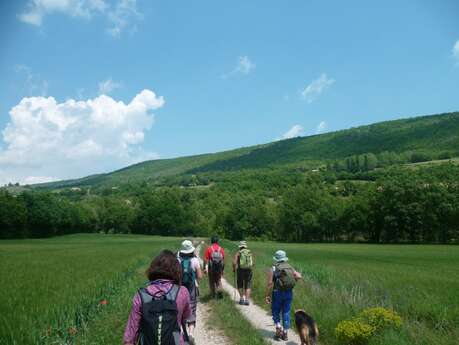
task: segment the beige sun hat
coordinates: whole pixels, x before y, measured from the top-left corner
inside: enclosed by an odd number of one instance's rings
[[[189,254],[194,252],[195,250],[195,248],[190,240],[184,240],[181,245],[181,248],[180,253],[185,254]]]
[[[247,248],[247,244],[246,241],[240,241],[238,247],[241,248]]]

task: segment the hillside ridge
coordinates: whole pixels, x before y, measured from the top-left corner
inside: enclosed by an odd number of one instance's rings
[[[329,161],[343,159],[350,156],[371,153],[376,154],[387,151],[401,153],[409,151],[426,152],[432,153],[437,156],[443,153],[453,156],[459,156],[459,112],[453,112],[431,115],[426,115],[380,122],[327,133],[281,140],[259,145],[238,148],[232,150],[166,159],[151,160],[138,163],[108,173],[92,175],[78,179],[67,180],[34,185],[34,187],[56,188],[80,186],[105,185],[114,185],[128,182],[141,181],[154,182],[157,178],[185,174],[194,174],[213,171],[232,171],[244,169],[255,169],[276,167],[300,164],[317,164]]]

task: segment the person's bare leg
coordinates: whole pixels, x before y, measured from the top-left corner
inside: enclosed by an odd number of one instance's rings
[[[196,324],[195,322],[192,322],[188,323],[188,334],[192,336],[193,336],[194,331]]]
[[[194,333],[195,326],[195,322],[191,322],[189,323],[188,324],[188,336],[189,344],[191,345],[195,345],[195,341],[193,331]]]
[[[249,288],[245,290],[245,295],[247,300],[249,300],[251,295],[251,289]]]

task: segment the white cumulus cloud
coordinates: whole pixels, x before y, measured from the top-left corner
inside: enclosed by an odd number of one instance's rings
[[[335,83],[335,80],[331,78],[328,78],[326,74],[322,73],[319,78],[313,81],[308,85],[304,89],[301,93],[302,98],[306,100],[308,103],[312,103],[315,100],[326,90]]]
[[[294,138],[300,136],[303,132],[304,128],[301,125],[297,124],[295,125],[294,125],[286,132],[279,138],[276,140],[280,140]]]
[[[110,78],[106,80],[99,83],[98,88],[99,94],[103,94],[107,95],[111,93],[112,91],[121,87],[121,83],[115,82]]]
[[[58,14],[89,19],[96,15],[100,15],[106,18],[107,24],[107,32],[115,37],[119,37],[122,31],[130,26],[133,21],[142,17],[137,8],[137,0],[118,0],[114,1],[102,0],[29,0],[24,10],[18,15],[18,19],[25,23],[36,26],[41,26],[45,17],[52,14]],[[135,24],[133,31],[135,31]]]
[[[149,90],[143,90],[127,104],[105,95],[83,101],[70,99],[60,103],[52,97],[25,97],[9,111],[10,119],[2,133],[3,139],[3,149],[0,149],[0,184],[12,182],[48,181],[54,179],[72,178],[119,168],[125,165],[147,159],[158,158],[157,154],[144,151],[140,145],[144,142],[145,132],[149,130],[154,122],[153,110],[160,108],[164,105],[164,99]]]
[[[320,133],[324,132],[327,127],[327,123],[324,121],[322,121],[317,125],[316,130],[316,134],[320,134]]]
[[[453,56],[457,61],[459,64],[459,40],[457,40],[453,47],[452,52]]]
[[[234,69],[230,72],[222,75],[223,79],[225,79],[232,76],[233,75],[238,74],[247,75],[256,68],[256,65],[250,60],[248,56],[240,56],[238,59],[238,63]]]

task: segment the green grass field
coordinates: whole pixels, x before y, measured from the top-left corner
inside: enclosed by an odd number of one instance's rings
[[[60,344],[77,339],[78,343],[109,344],[120,343],[133,294],[145,280],[144,273],[145,267],[153,255],[163,248],[177,248],[179,239],[141,236],[73,235],[50,239],[15,241],[0,241],[0,274],[2,278],[0,286],[0,344]],[[114,314],[117,323],[110,322],[110,316]],[[104,299],[108,301],[108,305],[98,304]],[[104,321],[102,325],[97,323],[101,316]]]
[[[272,257],[276,249],[286,249],[292,265],[304,274],[305,282],[300,282],[295,289],[293,308],[304,308],[316,318],[320,328],[322,344],[338,344],[333,331],[339,321],[353,317],[364,308],[375,306],[381,306],[393,309],[403,317],[404,325],[400,331],[388,331],[372,338],[369,344],[387,345],[392,344],[417,344],[421,345],[436,344],[449,345],[458,344],[459,334],[459,246],[447,246],[331,244],[287,244],[254,242],[250,243],[256,257],[256,271],[254,277],[254,299],[262,306],[266,282],[266,270],[272,263]],[[228,246],[235,249],[235,245],[227,242]]]
[[[144,272],[147,264],[154,254],[165,248],[178,248],[180,239],[143,236],[73,235],[43,240],[0,241],[0,310],[0,344],[120,344],[133,293],[145,282]],[[295,287],[294,308],[304,308],[316,318],[321,332],[321,344],[338,344],[333,330],[339,321],[351,318],[367,307],[382,306],[394,309],[402,316],[404,323],[401,330],[385,332],[372,338],[368,345],[440,344],[445,345],[457,344],[459,317],[459,246],[451,246],[312,244],[283,244],[268,242],[248,242],[256,255],[256,269],[254,277],[254,297],[257,303],[268,308],[263,301],[266,271],[271,264],[274,251],[285,248],[293,265],[304,274],[306,280]],[[238,316],[230,297],[218,302],[210,301],[215,317],[215,323],[238,344],[251,344],[251,340],[263,343]],[[225,240],[224,246],[233,253],[237,245]],[[232,281],[229,265],[225,276]],[[201,294],[205,297],[207,293],[204,282]],[[108,300],[106,305],[100,304],[100,300]],[[245,332],[235,332],[240,326]]]

